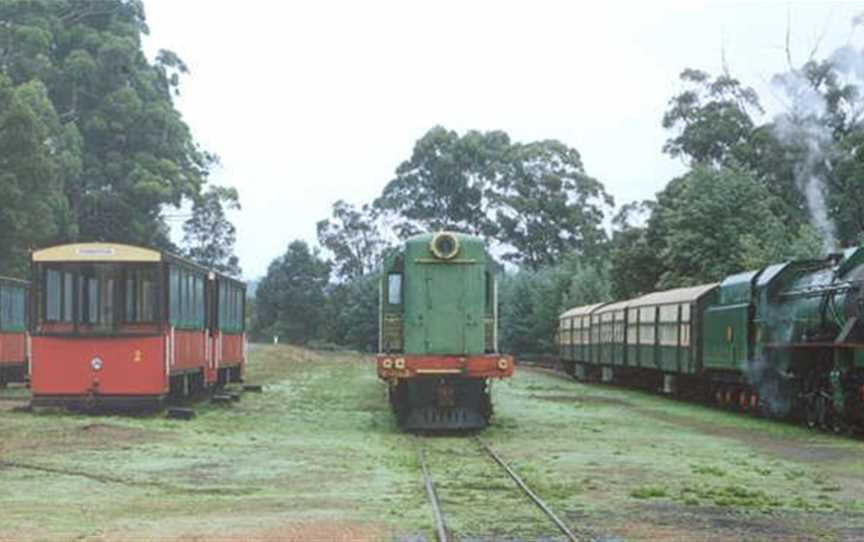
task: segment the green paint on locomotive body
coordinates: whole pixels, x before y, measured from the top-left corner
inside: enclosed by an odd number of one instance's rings
[[[817,343],[829,345],[838,339],[850,316],[860,314],[859,293],[855,284],[864,279],[864,249],[849,249],[842,254],[819,260],[804,260],[771,265],[757,271],[742,273],[728,277],[719,286],[716,301],[707,306],[703,320],[704,368],[709,370],[744,371],[749,363],[765,360],[782,371],[787,369],[791,361],[791,346]],[[857,350],[852,357],[857,365],[864,360],[864,355]]]
[[[602,379],[615,379],[614,371],[647,370],[658,376],[692,375],[718,393],[714,396],[725,402],[737,401],[740,407],[753,408],[757,398],[759,408],[773,415],[784,416],[804,414],[809,424],[842,429],[848,422],[864,428],[864,247],[858,247],[818,260],[801,260],[772,265],[757,270],[729,276],[721,284],[656,292],[615,304],[571,308],[559,317],[559,340],[563,359],[573,374],[596,378],[602,368]],[[623,327],[614,325],[620,318],[610,314],[624,308]],[[664,388],[674,388],[672,380],[664,380]],[[582,326],[576,334],[575,329],[575,319]]]
[[[400,251],[389,256],[385,262],[385,276],[382,282],[382,318],[390,335],[394,335],[395,322],[397,318],[402,331],[402,348],[388,348],[387,337],[383,339],[382,351],[398,351],[411,355],[477,355],[494,350],[494,275],[483,239],[465,234],[448,232],[458,243],[458,252],[450,258],[443,258],[432,250],[432,242],[437,234],[423,234],[408,239]],[[389,274],[401,273],[401,299],[398,305],[391,303]]]
[[[756,358],[771,353],[774,363],[787,367],[794,351],[779,348],[785,346],[815,344],[830,348],[832,344],[859,343],[864,339],[864,322],[859,320],[864,314],[863,298],[860,288],[864,275],[864,248],[853,248],[821,260],[796,261],[767,268],[760,274],[757,286],[757,304],[754,324],[758,340]],[[861,359],[860,348],[843,355],[856,361]]]
[[[749,320],[753,305],[753,281],[759,272],[746,272],[728,277],[720,284],[714,298],[710,300],[704,312],[701,341],[703,345],[702,354],[702,367],[706,370],[739,371],[752,354],[752,337],[749,331]]]

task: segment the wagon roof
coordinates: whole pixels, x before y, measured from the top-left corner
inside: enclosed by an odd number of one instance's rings
[[[631,300],[624,300],[626,301],[621,301],[604,305],[595,312],[598,314],[603,314],[609,312],[618,311],[626,309],[631,304]]]
[[[572,308],[566,311],[560,315],[559,319],[581,316],[585,316],[590,314],[596,309],[606,304],[604,303],[599,303],[597,304],[589,305]]]
[[[646,306],[693,302],[718,287],[717,283],[698,286],[668,290],[660,292],[655,292],[644,295],[631,301],[629,306],[633,308]]]

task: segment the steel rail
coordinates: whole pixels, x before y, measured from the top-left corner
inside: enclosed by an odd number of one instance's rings
[[[490,447],[479,437],[474,437],[477,442],[507,473],[511,478],[536,505],[552,520],[563,534],[572,542],[580,542],[576,536],[566,525],[545,503],[540,497],[535,494],[506,462]]]
[[[446,526],[440,507],[437,495],[426,462],[425,450],[421,442],[419,450],[420,465],[424,479],[426,493],[432,508],[438,542],[449,542]]]

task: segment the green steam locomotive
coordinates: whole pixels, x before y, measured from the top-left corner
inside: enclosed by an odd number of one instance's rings
[[[482,239],[454,232],[440,232],[416,236],[407,240],[402,248],[385,258],[380,291],[379,354],[377,358],[377,373],[388,385],[390,401],[400,428],[411,431],[479,429],[486,426],[492,413],[490,390],[491,380],[509,377],[513,374],[513,358],[497,353],[497,299],[494,270]]]
[[[820,260],[793,261],[727,277],[720,283],[653,293],[626,301],[573,308],[560,315],[558,337],[560,359],[567,371],[577,378],[638,384],[673,394],[706,398],[726,406],[776,417],[802,419],[809,425],[840,431],[864,426],[864,248],[859,246]]]

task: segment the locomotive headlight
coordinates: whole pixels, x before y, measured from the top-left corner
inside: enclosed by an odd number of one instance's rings
[[[507,369],[509,365],[509,362],[507,358],[500,358],[497,364],[499,369],[503,371]]]
[[[430,244],[430,250],[436,258],[447,260],[454,258],[459,253],[460,247],[458,239],[454,234],[447,232],[439,232],[434,235]]]
[[[383,368],[386,369],[391,369],[393,366],[393,362],[394,361],[389,358],[385,358],[381,363]]]
[[[93,371],[100,371],[103,365],[103,363],[102,359],[98,357],[94,357],[91,361],[90,364]]]
[[[403,358],[397,358],[394,363],[394,367],[399,370],[403,370],[405,367],[405,359]]]

